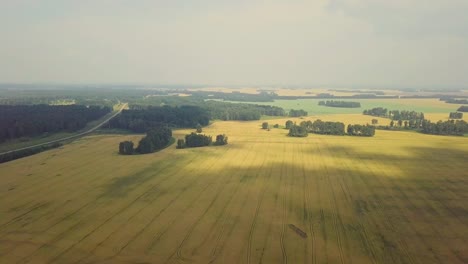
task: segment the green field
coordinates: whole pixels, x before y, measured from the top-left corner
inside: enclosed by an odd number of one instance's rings
[[[332,114],[338,114],[361,113],[366,109],[369,109],[377,107],[383,107],[389,110],[412,110],[425,113],[447,113],[447,117],[449,112],[454,112],[462,105],[452,104],[448,104],[437,99],[334,99],[338,101],[352,101],[361,103],[361,108],[342,108],[321,106],[317,105],[319,101],[328,100],[332,99],[298,99],[296,100],[275,100],[275,102],[249,102],[254,104],[269,105],[281,107],[286,110],[295,109],[302,109],[306,111],[311,115]]]
[[[261,121],[251,122],[217,122],[203,130],[208,134],[226,133],[229,137],[229,146],[177,150],[174,146],[150,155],[122,156],[117,154],[118,142],[129,139],[137,141],[141,135],[100,135],[86,137],[63,147],[0,165],[0,263],[306,263],[468,263],[468,138],[436,136],[408,132],[378,131],[373,138],[310,135],[306,138],[290,138],[284,129],[261,130]],[[348,122],[360,122],[364,120],[361,115],[332,115]],[[175,131],[175,137],[180,137],[189,131]]]

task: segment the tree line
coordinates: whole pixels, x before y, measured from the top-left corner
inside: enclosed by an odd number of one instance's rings
[[[172,130],[167,127],[160,127],[156,128],[151,128],[146,134],[146,136],[141,139],[136,149],[133,148],[133,142],[127,141],[120,142],[119,147],[119,153],[123,155],[142,154],[152,153],[163,148],[167,147],[172,140]]]
[[[113,110],[109,107],[74,105],[0,105],[0,138],[0,142],[17,138],[37,136],[46,133],[53,133],[65,131],[68,132],[73,132],[84,128],[88,122],[99,119]]]
[[[333,107],[348,108],[360,108],[361,106],[360,102],[344,101],[340,101],[329,100],[325,101],[320,101],[319,100],[318,105],[323,106]]]
[[[310,121],[302,121],[299,125],[293,124],[291,120],[286,121],[285,127],[290,130],[289,131],[288,135],[295,137],[306,137],[310,133],[329,135],[340,135],[361,136],[375,136],[375,127],[370,125],[361,125],[357,124],[353,125],[348,125],[345,133],[345,124],[341,122],[321,121],[323,120],[318,119],[313,122],[309,120]]]

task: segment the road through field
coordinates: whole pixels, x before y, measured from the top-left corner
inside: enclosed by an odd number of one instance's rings
[[[468,246],[468,140],[463,137],[432,136],[409,132],[378,131],[374,138],[310,135],[306,138],[290,138],[284,129],[261,130],[261,122],[216,122],[203,130],[212,136],[225,132],[229,137],[229,145],[223,146],[179,150],[171,147],[149,155],[118,156],[118,143],[123,140],[138,141],[142,135],[97,135],[84,137],[60,148],[0,165],[0,263],[373,263],[467,263]],[[359,122],[364,120],[354,115],[342,115],[343,120]],[[174,131],[175,137],[182,137],[191,130]]]

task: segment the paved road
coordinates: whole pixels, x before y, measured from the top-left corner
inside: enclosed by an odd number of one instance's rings
[[[118,111],[111,116],[92,128],[84,132],[74,135],[43,143],[30,146],[17,149],[1,153],[0,154],[1,155],[18,151],[32,148],[40,146],[64,141],[81,137],[85,135],[89,134],[93,132],[105,124],[110,120],[116,116],[121,113],[121,111],[129,104],[125,103]]]

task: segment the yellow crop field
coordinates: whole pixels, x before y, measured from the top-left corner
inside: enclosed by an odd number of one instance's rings
[[[118,155],[118,142],[125,140],[139,141],[140,135],[105,135],[89,136],[63,147],[0,165],[0,263],[295,263],[468,263],[468,138],[426,135],[413,132],[377,131],[375,137],[368,138],[309,134],[308,138],[290,138],[284,129],[261,130],[261,121],[249,122],[217,122],[204,129],[204,133],[214,136],[223,132],[229,136],[229,145],[179,150],[173,146],[153,154],[129,156]],[[359,115],[330,115],[317,118],[348,122],[370,122],[371,117]],[[176,137],[182,138],[189,130],[174,131]],[[286,119],[268,121],[283,125]]]

